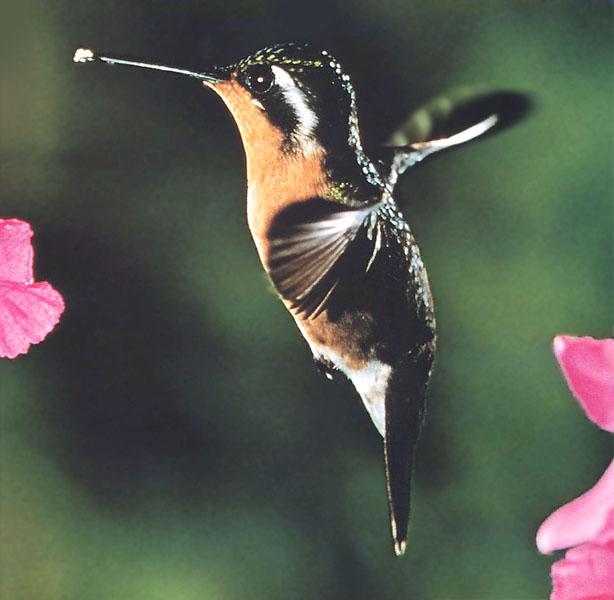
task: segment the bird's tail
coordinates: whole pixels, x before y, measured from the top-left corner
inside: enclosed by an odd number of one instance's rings
[[[426,389],[431,369],[433,353],[430,349],[408,358],[396,367],[390,379],[386,395],[386,424],[384,449],[388,498],[394,549],[396,556],[403,556],[406,545],[410,508],[410,494],[413,458],[423,422]]]

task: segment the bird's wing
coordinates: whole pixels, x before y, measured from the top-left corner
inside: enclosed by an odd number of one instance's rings
[[[362,228],[365,234],[360,237],[375,249],[376,241],[369,240],[372,218],[377,212],[377,204],[360,207],[353,207],[316,198],[295,204],[280,213],[274,221],[268,233],[269,245],[266,267],[273,283],[282,298],[291,303],[291,308],[307,318],[316,316],[326,308],[331,296],[338,285],[357,265],[349,259],[349,253]]]
[[[385,145],[393,148],[389,174],[392,184],[408,168],[432,154],[475,139],[488,132],[499,131],[515,123],[526,114],[530,106],[530,100],[526,95],[514,92],[477,93],[469,90],[461,90],[454,93],[436,98],[419,108],[387,141]]]

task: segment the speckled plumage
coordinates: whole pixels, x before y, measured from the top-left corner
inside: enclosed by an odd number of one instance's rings
[[[409,514],[411,474],[414,454],[423,421],[426,393],[435,354],[435,315],[428,277],[415,239],[392,195],[399,175],[432,153],[472,140],[490,130],[499,120],[491,111],[494,98],[510,100],[511,94],[484,96],[456,111],[447,100],[421,110],[392,136],[396,147],[365,153],[360,135],[356,95],[349,76],[330,52],[306,45],[284,44],[263,49],[232,65],[198,72],[96,54],[82,48],[75,53],[75,62],[97,61],[167,71],[198,79],[222,98],[235,119],[245,148],[248,186],[247,219],[262,264],[311,349],[317,364],[329,376],[342,371],[353,383],[384,441],[387,490],[395,553],[405,552]]]
[[[400,555],[404,550],[408,524],[411,465],[424,414],[425,393],[435,353],[435,317],[428,279],[416,240],[393,198],[394,181],[389,175],[390,167],[380,169],[364,151],[360,134],[355,91],[347,74],[330,52],[292,44],[265,49],[229,68],[238,82],[249,80],[251,70],[261,74],[262,64],[284,68],[293,77],[292,88],[295,120],[282,117],[288,103],[278,101],[273,90],[257,98],[272,126],[272,138],[281,131],[283,140],[259,169],[252,168],[257,142],[248,130],[245,113],[225,91],[219,93],[234,114],[244,141],[248,163],[248,214],[269,215],[266,227],[250,226],[264,266],[310,347],[317,362],[330,377],[340,370],[353,382],[385,443],[386,471],[395,550]],[[296,139],[301,112],[318,117],[312,140]],[[300,169],[309,193],[287,192]],[[306,166],[312,154],[318,155],[318,166]],[[289,173],[279,180],[278,171]]]

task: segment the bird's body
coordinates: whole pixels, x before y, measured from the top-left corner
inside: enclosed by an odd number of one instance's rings
[[[199,78],[221,96],[238,125],[246,154],[248,224],[260,258],[274,286],[311,349],[316,363],[330,378],[338,371],[350,378],[384,441],[387,488],[395,552],[401,555],[405,551],[409,513],[412,462],[423,419],[427,386],[433,365],[436,337],[433,303],[426,271],[416,242],[393,197],[395,182],[403,171],[431,153],[472,139],[490,129],[498,120],[491,114],[444,138],[421,141],[404,139],[381,161],[370,158],[364,150],[360,136],[355,93],[348,76],[328,51],[288,43],[264,49],[231,66],[200,73],[175,70]],[[79,50],[74,59],[80,62],[95,60],[171,71],[175,69],[109,57],[96,57],[89,51]]]
[[[246,152],[248,193],[248,223],[263,265],[311,349],[317,364],[331,377],[336,370],[345,374],[353,383],[380,434],[384,436],[393,532],[396,553],[403,553],[406,538],[412,457],[422,422],[426,388],[435,353],[435,321],[429,283],[417,245],[393,198],[393,185],[362,150],[353,88],[337,62],[326,51],[312,52],[307,56],[297,47],[270,48],[242,62],[231,81],[214,86],[237,121]],[[322,116],[306,90],[277,72],[283,96],[293,95],[296,123],[291,131],[278,129],[240,81],[241,69],[259,68],[265,60],[276,69],[304,69],[306,61],[326,81],[333,75],[338,79],[336,122],[331,123],[341,135],[332,135],[328,145],[315,130]]]

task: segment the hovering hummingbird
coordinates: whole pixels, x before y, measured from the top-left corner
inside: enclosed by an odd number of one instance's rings
[[[496,109],[515,95],[493,94],[451,104],[448,99],[437,101],[420,110],[392,136],[389,147],[366,153],[360,135],[355,91],[348,75],[330,52],[307,45],[282,44],[262,49],[232,65],[199,72],[107,55],[98,55],[87,49],[76,50],[74,62],[102,61],[106,63],[166,71],[192,77],[219,94],[236,121],[247,157],[247,221],[263,266],[310,347],[317,365],[330,379],[339,371],[352,381],[384,442],[385,471],[394,550],[398,556],[405,552],[409,516],[412,463],[424,416],[426,393],[435,355],[436,329],[433,301],[426,271],[418,245],[392,194],[400,174],[431,154],[471,140],[489,131],[502,120]]]

